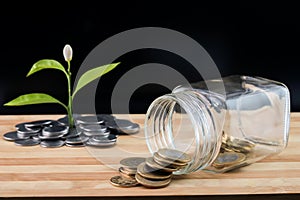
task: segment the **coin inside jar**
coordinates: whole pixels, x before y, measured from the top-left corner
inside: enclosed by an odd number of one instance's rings
[[[220,153],[216,159],[213,164],[214,167],[219,168],[225,167],[228,166],[235,165],[239,164],[246,159],[246,157],[245,155],[241,153],[231,152],[223,152],[225,153]]]

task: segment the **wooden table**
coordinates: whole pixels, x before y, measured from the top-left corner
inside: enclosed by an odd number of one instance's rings
[[[19,147],[10,142],[0,139],[0,197],[81,197],[89,198],[96,197],[118,199],[124,197],[137,200],[139,196],[148,196],[142,198],[164,197],[164,199],[226,199],[265,199],[268,194],[276,199],[289,197],[299,199],[300,191],[300,113],[292,113],[291,118],[290,138],[288,146],[281,154],[274,156],[232,172],[221,174],[210,174],[199,171],[191,174],[174,178],[169,186],[161,189],[148,189],[141,186],[130,188],[120,188],[112,186],[109,182],[110,178],[117,174],[118,161],[125,156],[133,154],[138,156],[148,153],[142,132],[134,136],[120,136],[117,144],[114,148],[92,150],[95,148],[72,148],[66,147],[51,149],[43,148],[39,146],[29,147]],[[28,116],[24,115],[12,116],[2,116],[0,118],[0,135],[13,130],[16,123],[43,119],[57,119],[62,115],[44,115]],[[131,120],[140,123],[142,131],[144,115],[131,115]]]

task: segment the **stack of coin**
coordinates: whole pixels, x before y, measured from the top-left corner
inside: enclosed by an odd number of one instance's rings
[[[144,162],[145,162],[145,158],[141,157],[131,157],[120,160],[120,164],[122,165],[119,169],[119,173],[120,175],[115,176],[110,179],[111,184],[115,186],[122,187],[131,187],[135,186],[139,184],[135,178],[135,177],[137,170],[138,165]]]
[[[145,158],[141,157],[131,157],[120,160],[120,164],[122,165],[119,169],[120,174],[124,177],[127,177],[134,178],[137,171],[138,165],[144,162],[145,162]]]
[[[41,147],[50,148],[55,148],[63,146],[65,143],[62,137],[68,134],[69,130],[69,127],[64,125],[58,125],[54,126],[44,127],[40,133],[39,134],[39,139],[41,139],[42,140],[40,144]]]
[[[74,131],[74,133],[70,135],[71,136],[65,138],[65,143],[67,147],[84,147],[86,142],[88,141],[89,137],[86,137],[82,134],[80,132]]]
[[[119,168],[120,176],[116,176],[111,179],[111,183],[116,186],[122,186],[122,180],[130,179],[132,183],[135,183],[131,185],[134,186],[138,183],[148,188],[156,188],[165,187],[170,184],[174,172],[186,167],[191,160],[191,157],[187,154],[177,150],[171,149],[159,149],[152,157],[146,158],[125,158],[120,162],[123,166]],[[114,181],[117,180],[121,183],[119,185]],[[136,184],[134,180],[137,182]]]
[[[11,141],[14,141],[16,145],[25,146],[30,146],[39,145],[39,143],[41,147],[53,148],[54,147],[60,147],[64,145],[64,140],[61,138],[69,133],[69,127],[61,124],[56,121],[50,120],[39,120],[35,121],[17,124],[16,127],[16,131],[10,132],[3,135],[4,139]]]
[[[223,132],[222,139],[222,143],[219,155],[217,157],[211,166],[223,172],[235,169],[245,165],[247,165],[247,159],[251,154],[251,153],[255,147],[254,143],[250,141],[237,138],[233,137],[234,136],[229,136]]]
[[[82,147],[86,145],[96,147],[107,147],[115,145],[117,140],[117,135],[124,134],[127,130],[127,134],[132,134],[138,132],[139,128],[138,124],[133,123],[127,120],[116,119],[113,115],[102,114],[98,115],[77,115],[75,118],[76,128],[68,128],[68,118],[67,116],[60,118],[57,120],[40,120],[22,123],[15,125],[16,131],[12,131],[3,135],[4,140],[13,141],[16,145],[25,146],[29,146],[38,145],[49,148],[60,147],[65,145],[69,147]]]
[[[75,119],[76,123],[81,131],[82,131],[83,135],[84,138],[88,138],[84,143],[89,146],[98,147],[106,147],[115,145],[117,140],[117,136],[113,134],[111,134],[107,127],[103,124],[104,120],[103,119],[99,119],[96,115],[90,115],[88,116],[79,116],[79,117]]]
[[[163,148],[165,149],[160,149],[154,153],[152,157],[147,158],[146,161],[138,166],[137,172],[135,177],[138,182],[144,186],[150,188],[155,188],[164,187],[170,184],[172,178],[173,172],[177,171],[187,166],[190,161],[191,161],[191,157],[187,154],[183,152],[173,149],[169,149]]]

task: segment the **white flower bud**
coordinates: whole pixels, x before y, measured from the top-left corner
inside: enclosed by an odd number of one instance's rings
[[[65,60],[67,61],[71,61],[72,60],[73,52],[71,46],[67,44],[67,46],[66,44],[63,50],[63,55]]]

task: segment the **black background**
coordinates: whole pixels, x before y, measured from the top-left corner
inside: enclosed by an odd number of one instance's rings
[[[255,75],[279,81],[287,85],[291,93],[291,111],[300,111],[300,81],[298,80],[300,44],[300,17],[299,6],[295,3],[284,1],[280,2],[266,1],[257,2],[251,1],[230,2],[214,1],[205,2],[173,1],[116,1],[91,3],[85,0],[80,3],[71,2],[57,3],[46,1],[31,4],[27,1],[22,3],[11,3],[1,6],[0,20],[1,24],[1,47],[0,86],[0,114],[48,114],[65,113],[64,109],[57,105],[48,104],[17,107],[4,107],[3,104],[22,94],[34,92],[43,92],[53,95],[62,101],[66,102],[66,80],[61,72],[53,70],[44,70],[27,78],[25,77],[33,63],[41,59],[55,59],[65,64],[62,54],[62,50],[65,44],[70,44],[74,52],[72,63],[72,71],[75,75],[79,67],[90,51],[104,40],[120,32],[134,28],[151,26],[169,28],[183,33],[191,37],[199,43],[206,49],[217,65],[222,76],[234,74]],[[143,63],[156,62],[162,63],[178,69],[186,69],[182,72],[191,81],[198,81],[199,77],[195,76],[188,63],[175,55],[157,50],[140,50],[123,55],[117,60],[122,62],[119,67],[102,78],[101,83],[104,87],[96,95],[97,113],[110,113],[110,97],[112,90],[118,79],[130,69]],[[138,89],[131,98],[130,113],[144,113],[153,99],[169,91],[165,88],[155,85],[148,85]]]

